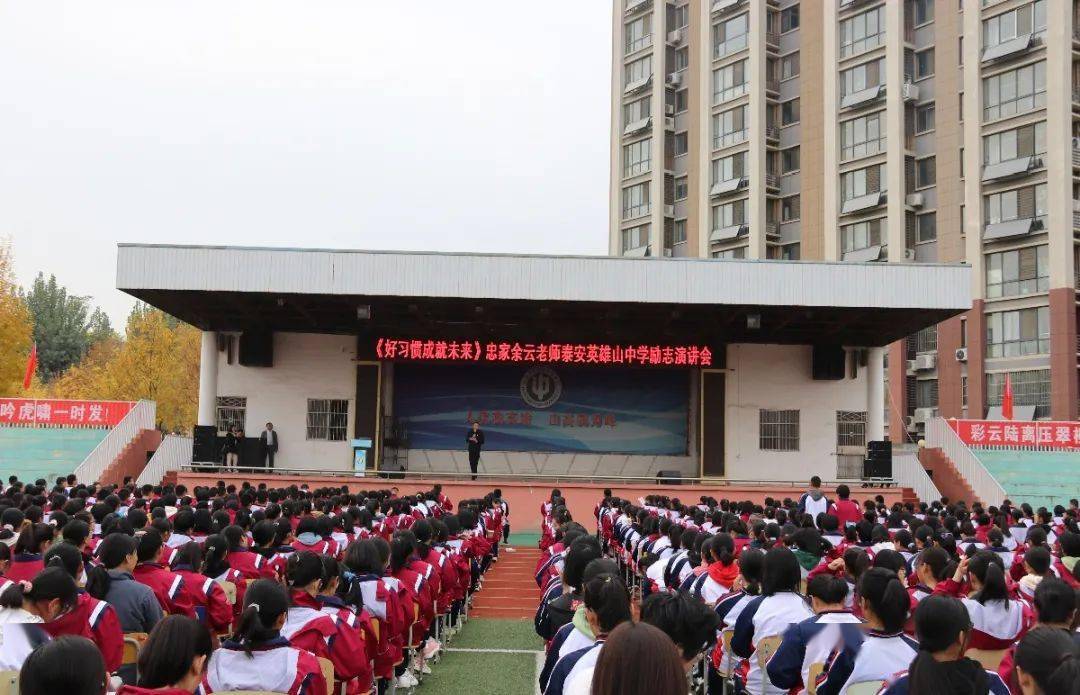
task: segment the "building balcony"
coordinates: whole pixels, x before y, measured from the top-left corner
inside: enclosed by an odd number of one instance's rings
[[[765,83],[766,91],[773,93],[778,95],[780,91],[780,83],[779,79],[775,78],[768,78]]]
[[[1042,158],[1038,156],[1026,156],[985,165],[982,170],[981,177],[981,182],[1001,181],[1022,176],[1043,165]],[[1074,160],[1076,154],[1074,149]]]
[[[630,16],[642,11],[652,6],[652,0],[626,0],[625,7],[625,15]]]
[[[710,197],[717,197],[736,192],[746,187],[749,179],[745,176],[742,176],[717,182],[710,188]]]
[[[853,92],[842,97],[839,105],[841,110],[845,110],[868,105],[877,101],[885,96],[885,85],[879,84],[860,90]]]
[[[779,178],[778,174],[772,173],[766,173],[765,178],[766,188],[774,190],[780,190]]]
[[[766,125],[765,130],[766,140],[778,141],[780,137],[780,128],[775,125]]]
[[[710,11],[713,15],[720,14],[724,14],[732,11],[739,7],[746,0],[713,0]]]
[[[998,241],[1021,238],[1043,229],[1043,222],[1041,218],[1035,217],[991,222],[984,227],[983,236],[983,241]]]
[[[780,43],[780,38],[779,33],[775,32],[765,32],[765,39],[766,45],[775,49],[779,49]]]
[[[723,243],[735,240],[749,233],[749,226],[745,223],[735,223],[735,224],[714,228],[710,234],[709,239],[710,243]]]
[[[879,261],[887,257],[886,252],[886,245],[875,244],[864,248],[854,249],[843,252],[842,260],[846,262],[870,262]]]
[[[847,199],[842,201],[841,214],[852,214],[867,211],[883,205],[887,202],[887,191],[875,191],[863,195]]]
[[[713,137],[713,149],[716,150],[732,146],[744,142],[748,139],[748,128],[743,130],[734,132],[718,134]]]
[[[1042,36],[1037,34],[1025,34],[999,43],[993,46],[989,46],[984,49],[980,61],[984,63],[1007,59],[1018,55],[1034,47],[1042,45],[1043,41]]]

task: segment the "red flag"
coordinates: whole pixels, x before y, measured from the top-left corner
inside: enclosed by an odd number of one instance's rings
[[[24,390],[28,390],[31,385],[33,376],[36,370],[38,360],[37,353],[36,343],[34,343],[31,351],[28,357],[26,367],[23,386]]]
[[[1006,376],[1002,401],[1002,417],[1006,420],[1013,420],[1013,393],[1011,385],[1011,381],[1009,373],[1006,373]]]

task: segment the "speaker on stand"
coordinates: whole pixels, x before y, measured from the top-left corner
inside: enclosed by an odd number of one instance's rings
[[[892,443],[888,440],[867,442],[867,454],[864,464],[863,478],[867,481],[879,483],[883,485],[893,479],[892,463]]]
[[[193,430],[193,464],[201,463],[217,465],[221,463],[219,447],[217,445],[217,427],[212,425],[196,425]]]

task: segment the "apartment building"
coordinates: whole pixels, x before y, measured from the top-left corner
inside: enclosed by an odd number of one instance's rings
[[[982,417],[999,405],[1007,372],[1018,404],[1037,418],[1076,419],[1078,410],[1076,252],[1080,164],[1080,16],[1072,0],[613,0],[610,253],[617,255],[876,262],[967,262],[975,268],[972,311],[865,357],[886,375],[883,423],[893,441],[917,438],[924,421],[933,415]],[[870,413],[866,426],[868,439],[879,434],[878,414]]]

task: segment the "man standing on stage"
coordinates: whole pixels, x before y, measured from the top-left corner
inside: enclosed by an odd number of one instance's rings
[[[279,441],[277,432],[275,431],[271,422],[267,422],[265,430],[260,434],[260,442],[262,454],[262,463],[269,469],[274,469],[274,457],[279,447]]]
[[[472,423],[472,428],[468,431],[466,440],[468,450],[469,462],[472,474],[472,480],[476,480],[481,450],[485,441],[485,437],[483,432],[479,426],[479,422],[474,420]]]

